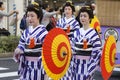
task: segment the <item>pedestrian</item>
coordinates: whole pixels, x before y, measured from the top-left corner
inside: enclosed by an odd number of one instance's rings
[[[26,21],[27,23],[26,19],[27,15],[26,17],[26,13],[25,13],[22,18],[20,22],[20,29],[23,31],[27,28],[27,24]]]
[[[71,46],[71,48],[73,43],[72,40],[74,31],[79,28],[79,24],[77,20],[76,20],[74,16],[75,8],[72,2],[71,1],[67,1],[63,6],[62,10],[64,14],[64,16],[57,21],[57,26],[56,24],[57,27],[62,29],[66,31],[66,32],[69,37]],[[60,80],[64,79],[62,80],[66,79],[64,80],[68,79],[66,80],[71,80],[72,78],[72,74],[71,69],[72,71],[71,67],[72,69],[72,63],[73,65],[72,61],[72,59],[70,65],[70,66],[67,72],[66,71],[66,75]]]
[[[70,30],[70,32],[68,31],[70,33],[67,33],[71,42],[71,43],[72,45],[72,41],[71,41],[73,36],[73,34],[75,30],[80,28],[79,25],[78,21],[76,20],[74,16],[75,8],[72,2],[71,1],[67,1],[63,7],[62,10],[64,14],[64,17],[60,18],[57,22],[56,26],[66,31],[69,30]]]
[[[75,54],[74,57],[75,55],[74,66],[74,80],[93,80],[93,78],[94,74],[98,67],[97,66],[99,65],[101,54],[101,41],[99,36],[96,30],[90,27],[89,25],[94,15],[93,16],[93,12],[89,6],[83,6],[79,11],[78,15],[79,19],[80,23],[81,21],[82,26],[81,28],[75,31],[74,35],[74,39],[75,47],[74,45],[75,49],[74,47]]]
[[[23,34],[22,34],[18,45],[14,52],[14,60],[19,63],[19,67],[18,71],[20,78],[18,79],[23,80],[44,80],[44,73],[45,75],[42,63],[42,45],[45,37],[48,32],[49,31],[47,31],[45,26],[40,24],[41,21],[43,16],[42,9],[40,8],[38,3],[34,2],[28,6],[26,12],[27,17],[26,19],[29,26],[28,27],[28,28],[23,31]]]
[[[14,14],[14,13],[18,14],[18,11],[17,10],[13,10],[8,13],[4,12],[5,8],[4,3],[2,2],[0,2],[0,27],[1,29],[6,27],[3,26],[3,22],[2,21],[4,16],[8,17]]]
[[[5,26],[3,24],[3,19],[4,15],[6,17],[8,17],[14,14],[14,13],[18,14],[18,11],[16,10],[14,10],[8,13],[4,12],[5,8],[4,3],[2,2],[0,2],[0,35],[8,35],[6,36],[10,35],[9,31],[5,29]]]
[[[43,18],[41,24],[45,25],[48,31],[52,29],[52,28],[56,26],[51,26],[47,25],[50,23],[50,18],[54,16],[53,15],[59,14],[61,12],[59,10],[55,11],[49,12],[50,8],[49,4],[46,3],[42,5],[43,13]]]

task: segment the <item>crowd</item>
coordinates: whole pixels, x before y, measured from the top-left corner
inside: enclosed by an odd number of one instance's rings
[[[26,12],[24,16],[26,22],[22,21],[20,26],[26,25],[25,26],[25,28],[21,28],[23,32],[22,32],[20,40],[18,45],[14,52],[14,60],[19,63],[19,66],[18,73],[20,77],[19,79],[22,80],[52,80],[46,73],[43,67],[42,62],[42,45],[44,42],[45,37],[49,32],[51,29],[55,27],[63,29],[65,31],[68,29],[71,31],[67,34],[69,38],[71,46],[72,54],[70,65],[67,71],[63,77],[59,80],[93,80],[93,76],[99,65],[101,54],[101,41],[98,33],[95,29],[91,28],[89,24],[90,24],[92,18],[94,17],[93,10],[91,7],[92,6],[86,6],[86,5],[81,7],[77,16],[74,16],[75,9],[74,4],[70,1],[66,1],[66,2],[62,7],[62,9],[59,9],[55,11],[49,12],[50,8],[48,4],[44,4],[42,5],[36,2],[32,2],[31,4],[27,6]],[[57,19],[55,19],[54,15],[60,15],[61,11],[62,13],[61,18]],[[13,14],[13,13],[17,13],[18,15],[18,11],[13,11],[13,12],[9,14],[9,16]],[[6,15],[1,15],[2,12],[0,10],[0,18],[1,18]],[[0,8],[2,4],[0,2]],[[53,20],[53,21],[50,20],[54,19]]]

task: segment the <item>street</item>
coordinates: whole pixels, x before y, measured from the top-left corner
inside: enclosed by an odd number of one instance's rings
[[[5,59],[0,58],[0,80],[20,80],[17,78],[19,78],[17,74],[18,64],[14,62],[12,58],[3,58]],[[120,70],[119,72],[115,72],[115,70],[109,80],[120,80]],[[103,80],[101,75],[99,71],[98,71],[94,74],[96,74],[94,78],[94,80]]]
[[[18,80],[17,70],[18,68],[18,64],[14,62],[12,58],[8,58],[2,59],[0,57],[0,80]]]

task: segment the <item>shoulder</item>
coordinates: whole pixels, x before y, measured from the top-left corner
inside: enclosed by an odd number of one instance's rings
[[[97,30],[93,28],[90,28],[91,32],[93,33],[97,33]]]
[[[8,14],[5,12],[0,10],[0,16],[6,16]]]
[[[90,27],[88,30],[88,31],[96,33],[94,32],[96,32],[95,29]]]
[[[40,30],[41,29],[46,29],[46,27],[45,26],[41,24],[41,25],[38,26]]]
[[[63,22],[64,18],[59,18],[57,22]]]
[[[39,28],[44,32],[48,32],[46,28],[47,27],[43,25],[39,25]]]
[[[1,9],[0,12],[0,13],[4,13]]]

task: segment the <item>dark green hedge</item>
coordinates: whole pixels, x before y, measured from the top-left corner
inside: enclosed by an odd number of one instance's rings
[[[14,50],[17,46],[19,42],[20,37],[18,36],[6,36],[8,37],[4,36],[0,36],[0,53],[9,52],[13,52]]]

